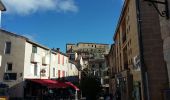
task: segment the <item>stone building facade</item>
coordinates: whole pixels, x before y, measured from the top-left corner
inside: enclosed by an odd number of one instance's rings
[[[163,17],[159,16],[160,22],[161,31],[161,35],[163,40],[163,48],[164,58],[166,62],[167,66],[169,81],[169,87],[170,85],[170,18],[168,19],[165,17]],[[163,5],[159,4],[158,7],[160,11],[164,11],[165,9],[165,5]],[[170,0],[166,0],[168,1],[168,3],[169,9],[170,7]],[[170,9],[169,10],[168,8],[169,13],[170,15]]]
[[[66,44],[66,52],[68,55],[71,61],[72,59],[73,61],[78,59],[83,61],[83,64],[80,65],[82,65],[80,69],[88,69],[88,74],[96,76],[100,78],[101,79],[101,83],[104,88],[108,91],[109,87],[109,80],[108,69],[106,65],[105,55],[108,54],[109,50],[109,44],[93,43],[89,43],[79,42],[81,43],[73,44]]]
[[[121,93],[122,100],[134,100],[132,99],[141,100],[163,100],[163,91],[164,89],[168,89],[168,80],[166,64],[164,60],[163,47],[163,41],[161,36],[161,32],[160,21],[159,15],[154,8],[149,6],[148,4],[149,3],[144,0],[125,0],[124,5],[122,9],[121,15],[114,36],[115,46],[114,48],[115,56],[113,56],[115,60],[115,64],[113,64],[115,68],[116,72],[115,76],[116,84],[116,91],[120,91]]]
[[[86,67],[91,68],[97,66],[95,67],[99,68],[99,63],[101,62],[101,66],[100,64],[101,67],[102,65],[105,61],[105,54],[107,54],[109,50],[109,44],[105,44],[93,43],[87,43],[79,42],[81,43],[73,44],[66,44],[66,52],[68,55],[71,61],[72,59],[73,61],[78,59],[82,58],[83,61]],[[98,70],[97,68],[96,70]]]
[[[116,69],[115,65],[116,67],[115,63],[116,65],[115,60],[116,62],[115,55],[115,46],[116,45],[112,44],[110,49],[110,53],[109,51],[108,55],[106,55],[106,63],[108,67],[109,71],[109,93],[113,95],[115,95],[116,91],[116,84],[115,75],[117,72],[116,73]]]

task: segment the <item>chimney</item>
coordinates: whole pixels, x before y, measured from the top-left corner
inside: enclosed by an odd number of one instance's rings
[[[60,49],[61,48],[56,48],[56,52],[57,50],[59,53]]]

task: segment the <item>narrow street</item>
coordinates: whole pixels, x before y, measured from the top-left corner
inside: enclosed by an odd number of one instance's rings
[[[170,0],[0,0],[0,100],[170,100]]]

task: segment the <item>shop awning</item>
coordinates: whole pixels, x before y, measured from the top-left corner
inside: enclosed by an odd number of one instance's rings
[[[71,87],[76,90],[79,91],[80,89],[76,86],[70,82],[63,82],[55,80],[45,79],[30,79],[31,81],[42,85],[43,86],[47,86],[49,88],[64,88]]]
[[[65,82],[65,84],[66,84],[78,91],[80,91],[80,89],[76,86],[70,82]]]
[[[55,81],[57,80],[43,79],[31,79],[31,81],[42,85],[45,86],[49,87],[50,88],[65,88],[69,86],[63,82]]]

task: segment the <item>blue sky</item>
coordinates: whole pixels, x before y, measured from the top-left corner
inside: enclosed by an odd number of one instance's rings
[[[65,52],[66,43],[89,42],[106,43],[110,44],[114,42],[112,38],[119,18],[122,5],[122,0],[42,0],[42,2],[37,2],[37,0],[3,0],[8,12],[4,12],[2,18],[2,28],[7,30],[30,38],[39,43],[52,48],[61,48],[62,51]]]

